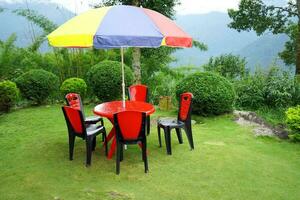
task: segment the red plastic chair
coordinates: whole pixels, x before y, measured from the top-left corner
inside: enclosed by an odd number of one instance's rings
[[[184,93],[180,95],[180,105],[177,119],[163,118],[158,120],[158,126],[157,124],[158,133],[159,145],[161,148],[161,137],[160,128],[163,128],[165,135],[165,141],[167,149],[167,154],[171,155],[172,154],[171,145],[171,134],[170,134],[172,129],[175,129],[176,131],[179,143],[181,144],[183,143],[182,138],[181,129],[184,129],[186,133],[191,149],[194,149],[194,145],[192,133],[191,120],[192,102],[193,94],[191,93]]]
[[[123,159],[123,149],[125,144],[138,144],[140,143],[142,147],[142,156],[144,163],[145,173],[149,172],[148,171],[147,150],[147,144],[145,132],[146,114],[141,112],[133,111],[125,111],[117,113],[114,116],[114,125],[116,129],[116,141],[117,145],[116,166],[116,174],[120,174],[120,163]]]
[[[148,102],[148,87],[146,85],[138,84],[137,85],[133,85],[128,88],[129,99],[132,101],[137,101]]]
[[[70,93],[66,95],[65,98],[67,105],[71,107],[76,109],[81,110],[84,118],[85,124],[95,124],[99,122],[100,122],[103,127],[104,125],[103,118],[102,118],[98,116],[91,116],[85,117],[83,109],[83,106],[80,95],[75,93]]]
[[[95,124],[92,124],[88,126],[84,123],[82,111],[78,109],[70,107],[71,106],[63,106],[62,108],[68,129],[69,141],[69,159],[73,161],[73,153],[74,147],[75,137],[79,137],[86,141],[86,166],[92,165],[91,164],[91,159],[92,151],[94,151],[96,146],[96,136],[100,134],[103,134],[103,136],[105,144],[105,153],[107,156],[107,150],[106,131],[104,126]]]
[[[138,84],[137,85],[133,85],[128,88],[129,100],[132,101],[137,101],[148,102],[149,95],[149,91],[147,86],[146,85]],[[147,135],[151,134],[150,133],[150,116],[147,116],[147,122],[146,120],[147,126]]]

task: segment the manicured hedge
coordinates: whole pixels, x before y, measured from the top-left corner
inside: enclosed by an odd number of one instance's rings
[[[49,96],[51,96],[54,92],[58,90],[59,86],[59,80],[57,76],[50,72],[40,69],[36,70],[31,70],[25,73],[16,79],[17,86],[18,86],[21,92],[22,96],[36,104],[40,105],[41,104],[45,102]]]
[[[19,91],[15,83],[10,81],[4,81],[0,82],[0,112],[7,112],[14,106],[16,102],[18,97]]]
[[[80,94],[81,98],[83,99],[85,97],[87,90],[87,85],[86,83],[83,79],[79,78],[68,78],[70,79],[66,79],[62,84],[60,88],[60,90],[63,96],[64,96],[69,93],[75,93]]]
[[[116,61],[104,61],[92,67],[87,74],[88,84],[92,89],[94,94],[102,101],[109,101],[113,100],[120,99],[122,94],[122,84],[121,63]],[[133,83],[133,74],[131,69],[127,66],[125,66],[125,80],[126,88]]]
[[[219,75],[207,72],[201,73],[203,72],[198,72],[188,76],[181,81],[179,83],[176,88],[176,93],[178,97],[181,93],[185,92],[189,92],[193,93],[194,97],[193,102],[193,113],[197,114],[206,115],[212,115],[210,114],[216,115],[232,111],[235,97],[235,93],[232,84],[228,80],[224,78]]]

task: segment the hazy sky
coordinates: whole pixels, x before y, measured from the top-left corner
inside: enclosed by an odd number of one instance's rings
[[[213,11],[217,11],[226,12],[228,8],[236,8],[238,4],[239,0],[181,0],[181,5],[176,8],[177,13],[180,14],[190,14],[201,13],[205,13]],[[89,4],[94,4],[100,1],[101,0],[50,0],[63,5],[72,11],[81,12],[88,9]]]

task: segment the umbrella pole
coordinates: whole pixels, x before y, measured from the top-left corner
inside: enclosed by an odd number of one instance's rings
[[[122,46],[121,48],[121,55],[122,71],[122,100],[123,106],[125,109],[125,82],[124,67],[124,50]]]

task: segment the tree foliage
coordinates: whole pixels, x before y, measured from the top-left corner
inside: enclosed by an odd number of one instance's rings
[[[269,30],[275,34],[284,33],[285,31],[293,21],[292,22],[292,17],[298,16],[296,4],[292,1],[289,1],[286,7],[279,7],[271,5],[267,5],[261,0],[241,0],[239,6],[239,10],[229,9],[228,13],[230,17],[233,21],[229,25],[229,27],[233,28],[239,31],[245,30],[247,31],[254,30],[259,35]]]
[[[211,57],[206,65],[203,66],[205,71],[210,71],[215,72],[229,79],[235,79],[242,78],[246,73],[247,72],[246,67],[246,63],[245,58],[241,58],[240,56],[236,56],[231,54],[225,54],[217,57]]]
[[[298,9],[300,2],[299,0],[291,0],[287,2],[286,6],[279,6],[269,5],[265,4],[263,0],[241,0],[239,6],[238,10],[230,9],[228,11],[229,17],[233,20],[228,26],[239,31],[245,30],[246,31],[254,30],[258,35],[260,35],[267,31],[269,31],[275,34],[283,33],[287,33],[291,40],[287,42],[285,46],[286,48],[280,55],[286,64],[296,64],[296,74],[300,73],[300,42],[299,37],[300,39],[298,28],[299,30],[299,21],[300,13]]]

